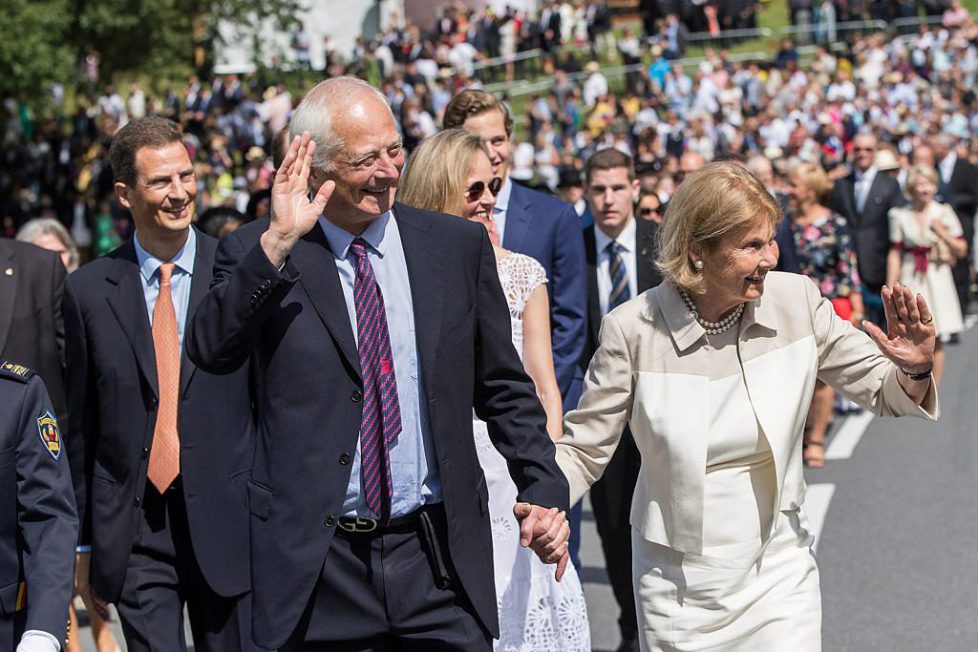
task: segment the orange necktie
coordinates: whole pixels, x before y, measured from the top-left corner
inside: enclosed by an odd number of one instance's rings
[[[164,263],[160,268],[160,288],[153,314],[152,330],[158,375],[159,400],[157,416],[148,469],[148,478],[161,494],[165,492],[179,474],[179,459],[180,447],[177,421],[180,374],[180,354],[177,322],[171,294],[171,275],[175,267],[174,263]]]

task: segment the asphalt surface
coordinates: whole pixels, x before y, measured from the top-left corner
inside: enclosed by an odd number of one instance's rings
[[[829,449],[841,458],[829,460],[825,468],[805,472],[810,488],[809,518],[819,523],[817,556],[821,574],[823,610],[823,650],[863,652],[978,651],[978,426],[978,328],[963,334],[961,344],[947,346],[948,362],[941,391],[941,419],[936,425],[920,419],[873,419],[851,449],[829,438]],[[582,531],[582,578],[588,604],[594,651],[614,651],[620,641],[617,628],[618,611],[604,569],[604,561],[590,511],[586,503]],[[95,651],[90,634],[83,628],[82,641],[85,652]],[[126,649],[116,621],[113,625],[122,649]],[[833,432],[838,432],[845,420],[837,417]]]

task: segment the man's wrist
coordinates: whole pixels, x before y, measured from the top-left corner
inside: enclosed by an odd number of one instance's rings
[[[271,263],[277,268],[281,269],[292,250],[297,240],[283,237],[269,230],[261,235],[261,245],[263,250]]]

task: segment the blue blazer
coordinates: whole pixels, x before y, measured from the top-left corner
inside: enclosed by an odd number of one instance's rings
[[[580,392],[574,389],[574,378],[577,365],[583,353],[587,330],[587,280],[584,242],[579,218],[571,205],[551,196],[514,183],[506,216],[503,247],[532,257],[541,263],[546,270],[551,314],[552,346],[556,378],[562,395],[565,411],[576,407]]]
[[[258,446],[248,490],[251,521],[254,639],[261,647],[280,648],[295,629],[316,587],[342,512],[360,427],[362,381],[357,348],[334,258],[322,229],[318,225],[299,240],[280,272],[261,249],[260,236],[268,227],[268,219],[249,224],[221,240],[215,263],[215,284],[193,316],[185,338],[189,355],[201,368],[217,373],[234,372],[253,354],[257,367],[253,385],[258,416]],[[495,259],[486,229],[476,223],[395,204],[394,211],[406,260],[414,308],[418,354],[422,370],[448,528],[448,548],[461,585],[486,630],[498,636],[487,484],[478,459],[472,428],[472,412],[487,423],[491,439],[507,461],[522,501],[567,510],[568,487],[555,462],[555,448],[546,432],[546,416],[511,342],[509,310],[498,279]]]

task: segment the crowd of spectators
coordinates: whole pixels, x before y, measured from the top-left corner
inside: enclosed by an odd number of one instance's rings
[[[683,60],[687,34],[753,26],[760,5],[745,1],[659,4],[639,29],[635,22],[615,31],[606,5],[600,0],[577,3],[549,1],[532,17],[512,9],[500,15],[448,6],[428,31],[399,20],[368,43],[361,38],[352,57],[344,58],[329,50],[325,71],[309,71],[311,83],[321,75],[358,74],[381,88],[396,112],[407,150],[438,129],[445,105],[458,89],[512,78],[527,61],[511,61],[519,51],[540,50],[531,60],[552,82],[535,94],[510,99],[519,126],[511,166],[513,179],[562,194],[583,209],[579,188],[583,160],[599,149],[613,146],[635,157],[647,202],[664,204],[683,175],[709,160],[761,156],[772,162],[774,191],[784,190],[789,168],[800,161],[818,162],[833,180],[845,175],[854,135],[871,130],[904,168],[916,147],[944,131],[958,137],[961,157],[978,162],[978,107],[974,90],[978,59],[978,30],[956,0],[948,7],[924,4],[925,12],[942,14],[942,24],[921,26],[913,34],[846,32],[844,40],[801,48],[786,38],[770,59],[739,61],[725,50],[706,48],[695,66]],[[281,81],[261,83],[261,76],[221,75],[206,79],[191,77],[183,88],[169,88],[157,95],[135,83],[121,88],[98,78],[97,59],[83,71],[95,92],[66,98],[63,88],[53,88],[44,111],[11,97],[3,101],[2,159],[0,165],[0,229],[9,237],[30,217],[59,218],[89,255],[103,255],[131,233],[127,214],[114,200],[104,152],[113,134],[131,118],[157,112],[181,123],[195,161],[203,226],[215,234],[266,212],[268,188],[274,168],[271,154],[274,135],[286,126],[298,91]],[[843,17],[876,15],[881,4],[894,16],[903,3],[873,2],[865,6],[829,0]],[[632,64],[623,78],[605,76],[609,64]],[[293,48],[307,51],[308,38],[293,38]],[[476,68],[485,58],[498,65]]]

